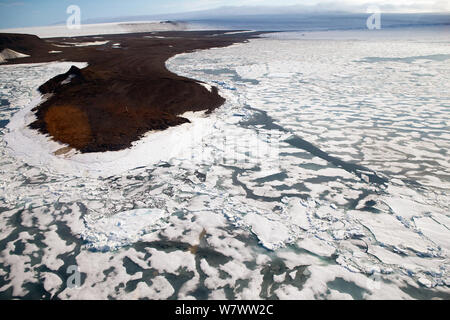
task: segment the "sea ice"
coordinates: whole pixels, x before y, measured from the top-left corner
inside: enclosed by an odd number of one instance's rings
[[[104,217],[97,219],[90,216],[85,216],[86,225],[86,229],[82,235],[83,239],[89,243],[88,246],[98,250],[112,250],[125,245],[130,244],[138,240],[146,233],[163,226],[162,219],[167,216],[163,210],[157,209],[137,209],[115,214],[109,217]]]
[[[0,189],[0,239],[8,241],[1,251],[0,276],[4,279],[0,292],[15,298],[31,297],[34,285],[43,281],[46,296],[67,299],[132,299],[145,298],[226,299],[295,298],[318,299],[377,299],[448,298],[449,268],[448,245],[449,209],[448,154],[449,145],[448,110],[448,61],[438,57],[449,54],[447,43],[436,41],[379,40],[365,41],[341,40],[284,40],[272,38],[180,55],[168,60],[167,67],[174,72],[217,87],[227,101],[211,115],[193,113],[185,114],[193,123],[163,132],[151,133],[129,151],[84,156],[75,152],[59,158],[52,154],[60,145],[41,135],[24,131],[30,113],[17,114],[38,97],[35,90],[42,81],[69,70],[71,64],[42,64],[30,66],[2,66],[0,93],[0,119],[10,121],[9,127],[0,127],[1,176]],[[71,264],[76,264],[83,275],[81,288],[71,288],[56,278]],[[171,153],[165,145],[175,142],[183,146]],[[156,156],[148,154],[149,147],[165,150]],[[386,180],[373,182],[375,172]],[[331,156],[343,161],[333,163]],[[36,276],[43,269],[48,273]]]

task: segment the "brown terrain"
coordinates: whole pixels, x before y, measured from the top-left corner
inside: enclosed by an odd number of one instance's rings
[[[225,100],[219,95],[216,86],[210,91],[195,80],[179,76],[166,70],[165,61],[176,54],[215,47],[225,47],[257,36],[261,33],[247,33],[227,35],[225,31],[204,31],[200,32],[174,31],[68,38],[53,38],[44,40],[31,35],[0,34],[0,52],[6,48],[31,56],[19,59],[7,60],[8,64],[60,61],[87,62],[89,66],[81,70],[74,66],[66,73],[59,75],[40,86],[39,90],[47,99],[33,109],[38,119],[29,126],[54,139],[82,152],[93,152],[114,151],[128,148],[148,131],[155,130],[162,130],[190,121],[179,116],[188,111],[205,111],[210,112],[223,104]],[[79,47],[72,45],[79,42],[110,41],[105,45]],[[62,51],[59,53],[48,53],[52,51]],[[112,45],[121,43],[118,48]]]

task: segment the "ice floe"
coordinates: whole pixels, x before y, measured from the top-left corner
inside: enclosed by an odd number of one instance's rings
[[[85,216],[86,229],[82,236],[85,240],[89,242],[89,246],[98,250],[112,250],[122,246],[136,242],[147,232],[157,229],[163,225],[162,220],[166,215],[164,211],[159,209],[138,209],[129,211],[117,213],[109,217],[94,218],[89,216]]]

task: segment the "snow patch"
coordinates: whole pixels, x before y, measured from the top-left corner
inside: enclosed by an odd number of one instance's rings
[[[0,52],[0,63],[3,63],[7,61],[7,60],[11,60],[21,58],[29,57],[29,55],[24,54],[7,48]]]

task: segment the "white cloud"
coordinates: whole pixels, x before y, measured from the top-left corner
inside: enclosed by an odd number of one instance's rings
[[[0,7],[12,7],[23,6],[24,4],[23,2],[13,1],[0,1]]]

